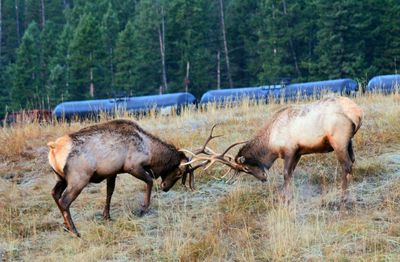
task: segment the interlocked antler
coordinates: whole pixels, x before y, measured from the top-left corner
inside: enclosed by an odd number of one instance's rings
[[[179,151],[185,152],[191,155],[188,162],[181,165],[184,166],[188,166],[187,171],[182,178],[182,183],[185,184],[186,180],[187,173],[190,173],[189,179],[189,183],[190,187],[194,186],[194,179],[193,172],[198,168],[205,166],[204,171],[211,167],[214,163],[219,162],[224,164],[228,166],[237,171],[247,171],[244,166],[235,162],[233,156],[227,154],[229,150],[238,145],[241,144],[247,143],[247,141],[236,142],[228,147],[223,153],[219,154],[212,150],[212,149],[206,146],[212,139],[222,136],[220,135],[213,135],[213,131],[217,123],[211,129],[210,134],[206,140],[203,146],[199,149],[192,151],[186,149],[182,149]],[[201,163],[193,167],[191,166],[193,163],[201,161]]]

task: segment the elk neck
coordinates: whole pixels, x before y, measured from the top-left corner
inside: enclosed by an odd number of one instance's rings
[[[150,154],[151,158],[149,168],[151,168],[154,173],[157,177],[165,173],[168,173],[175,169],[179,167],[182,156],[182,153],[177,150],[174,146],[163,141],[155,137],[153,137],[151,144],[150,150]]]

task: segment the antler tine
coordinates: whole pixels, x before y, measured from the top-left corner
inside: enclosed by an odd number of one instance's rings
[[[237,145],[246,143],[249,141],[240,141],[242,142],[238,142],[231,145],[221,154],[217,157],[219,157],[223,158],[228,151]],[[233,157],[231,156],[229,155],[229,157]]]
[[[208,164],[207,162],[207,166],[203,169],[206,170],[214,164],[218,159],[217,158],[213,158],[211,161],[210,160]]]
[[[209,147],[206,147],[205,150],[209,151],[211,154],[215,155],[219,154],[217,153]]]
[[[204,160],[204,162],[208,162],[211,161],[212,158],[211,157],[195,156],[193,159],[188,162],[181,164],[181,166],[191,165],[191,164],[196,162],[199,161]]]
[[[223,136],[222,135],[218,135],[214,136],[213,135],[214,128],[219,124],[217,123],[218,124],[214,124],[210,131],[210,134],[206,140],[206,141],[202,147],[202,148],[196,151],[195,150],[196,154],[204,153],[205,154],[209,154],[204,150],[207,148],[207,144],[213,139],[219,137]]]
[[[185,149],[179,149],[180,152],[184,152],[189,154],[193,156],[197,155],[196,154],[189,150]]]

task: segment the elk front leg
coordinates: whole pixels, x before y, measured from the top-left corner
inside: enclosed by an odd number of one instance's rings
[[[113,192],[114,192],[115,187],[116,175],[108,178],[107,179],[107,193],[106,202],[103,213],[103,218],[106,220],[110,220],[110,204]]]
[[[139,216],[141,216],[147,212],[150,205],[150,201],[152,188],[153,184],[153,177],[141,166],[135,169],[132,169],[130,173],[137,178],[145,182],[146,184],[146,191],[144,197],[144,203],[141,204],[141,207],[139,211]]]
[[[152,191],[153,181],[149,181],[151,182],[147,182],[145,195],[144,202],[141,207],[140,213],[139,215],[141,216],[148,211],[148,209],[150,205],[151,191]]]
[[[284,203],[288,203],[288,202],[292,197],[292,191],[290,188],[291,183],[292,179],[292,174],[301,156],[300,154],[295,153],[295,154],[285,157],[284,164],[284,185],[283,189],[282,196]]]

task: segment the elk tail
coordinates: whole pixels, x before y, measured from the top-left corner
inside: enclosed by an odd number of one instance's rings
[[[358,105],[348,98],[342,98],[340,101],[345,116],[350,119],[350,120],[353,124],[353,135],[356,134],[356,133],[361,126],[363,117],[363,111]]]
[[[51,149],[55,149],[56,145],[56,142],[52,141],[51,141],[47,143],[47,146]]]

